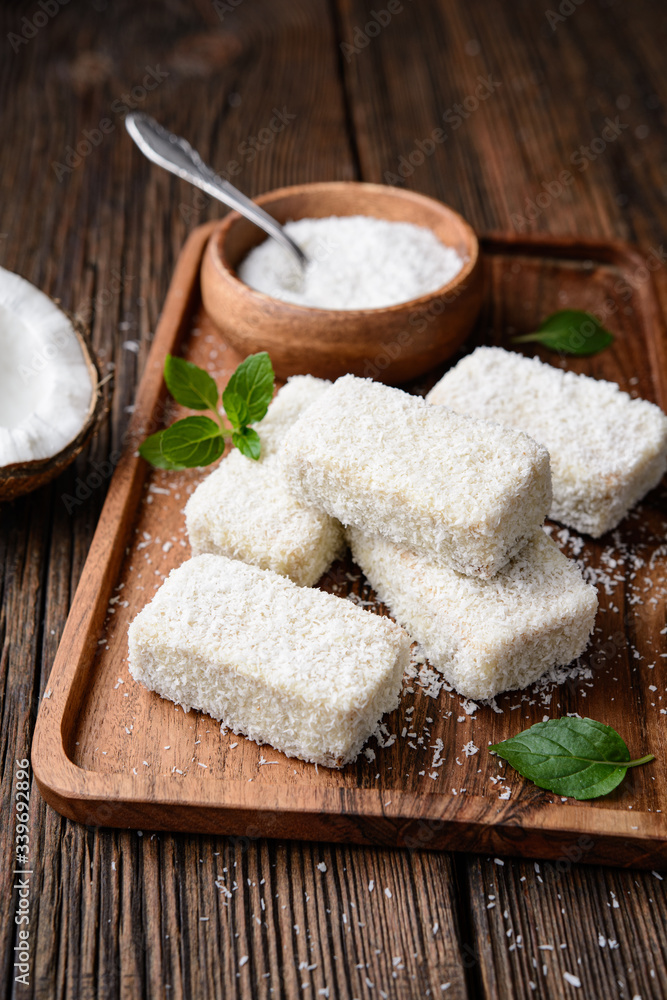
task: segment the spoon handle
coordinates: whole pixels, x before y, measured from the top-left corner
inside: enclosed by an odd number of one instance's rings
[[[279,223],[231,184],[217,175],[202,159],[200,155],[185,139],[170,132],[151,117],[143,112],[131,112],[125,120],[126,129],[134,141],[148,159],[170,172],[194,185],[229,207],[237,211],[279,242],[283,247],[295,257],[301,272],[309,262],[302,250],[285,232]]]

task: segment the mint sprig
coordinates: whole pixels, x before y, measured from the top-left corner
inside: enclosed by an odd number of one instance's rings
[[[258,460],[261,453],[260,437],[250,424],[259,422],[265,416],[273,394],[275,376],[268,353],[261,352],[245,359],[234,372],[222,396],[222,402],[230,427],[226,426],[219,412],[219,394],[215,381],[206,371],[183,359],[168,355],[164,367],[165,382],[170,393],[177,402],[191,409],[210,411],[213,416],[188,416],[147,438],[138,449],[142,457],[155,467],[171,470],[206,466],[217,460],[224,451],[226,439],[231,438],[233,444],[248,458]]]
[[[164,371],[165,382],[170,393],[179,403],[191,409],[217,411],[218,399],[218,391],[216,383],[208,373],[196,365],[183,359],[168,355],[165,362]]]
[[[621,736],[611,727],[587,718],[564,717],[534,725],[527,730],[498,744],[491,745],[489,749],[507,761],[523,776],[534,782],[538,787],[580,800],[596,798],[610,793],[621,783],[628,768],[648,763],[655,757],[651,754],[631,761],[628,748]]]
[[[161,442],[162,454],[170,464],[170,468],[184,468],[206,466],[217,460],[224,450],[226,433],[217,422],[206,416],[185,417],[164,430]]]
[[[247,457],[256,460],[260,458],[261,445],[259,436],[253,428],[245,426],[242,430],[232,432],[232,443],[236,447]]]
[[[615,338],[592,313],[576,310],[561,310],[548,317],[540,326],[537,331],[524,335],[512,337],[512,342],[517,344],[522,343],[536,342],[561,353],[580,356],[588,356],[599,352],[609,346]]]
[[[242,408],[242,415],[239,419],[239,425],[260,422],[266,414],[273,392],[274,374],[267,352],[258,354],[249,356],[236,370],[231,377],[223,393],[222,402],[230,421],[235,422],[231,411],[236,411],[240,404]]]
[[[143,458],[156,468],[167,469],[174,468],[165,457],[162,452],[162,442],[164,431],[159,431],[148,437],[138,449]]]

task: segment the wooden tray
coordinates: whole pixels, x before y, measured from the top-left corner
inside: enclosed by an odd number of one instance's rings
[[[165,353],[177,351],[208,368],[221,384],[240,360],[223,343],[200,308],[198,275],[200,260],[211,225],[193,232],[180,257],[142,381],[126,446],[113,478],[38,716],[32,754],[36,778],[44,798],[62,814],[89,825],[211,832],[514,854],[552,859],[562,866],[581,861],[658,868],[667,863],[667,669],[665,623],[667,501],[663,484],[610,536],[596,543],[554,526],[554,537],[601,582],[598,626],[577,678],[563,670],[562,684],[506,694],[492,707],[475,706],[441,685],[429,667],[416,664],[400,705],[355,764],[337,772],[295,761],[270,748],[220,731],[210,716],[184,712],[132,682],[127,666],[126,630],[170,570],[189,556],[182,509],[203,472],[168,473],[149,469],[134,453],[138,442],[162,424],[167,409],[162,374]],[[631,248],[603,243],[499,236],[485,239],[486,305],[471,343],[506,343],[511,332],[529,332],[548,313],[567,306],[597,311],[618,336],[612,348],[590,359],[563,359],[544,351],[550,362],[619,382],[622,388],[666,406],[667,365],[664,331],[647,261]],[[629,772],[618,791],[601,800],[582,804],[541,791],[489,753],[486,747],[536,722],[576,712],[613,725],[625,738],[633,757],[652,751],[657,761]],[[353,594],[382,612],[354,565],[341,561],[320,584],[341,596]],[[411,389],[423,392],[442,374],[440,370]]]

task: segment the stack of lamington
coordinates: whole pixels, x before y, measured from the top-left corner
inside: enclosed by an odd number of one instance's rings
[[[542,529],[546,515],[595,536],[612,529],[641,497],[660,480],[667,466],[667,418],[656,405],[623,394],[615,384],[579,376],[502,349],[480,348],[451,369],[424,400],[396,389],[349,375],[332,384],[306,376],[294,378],[279,392],[259,430],[265,456],[256,464],[233,452],[196,492],[185,510],[193,549],[242,557],[310,586],[339,553],[342,523],[355,560],[393,616],[422,647],[431,664],[464,696],[481,700],[531,683],[552,667],[567,664],[583,652],[593,628],[597,604],[595,589],[584,582],[578,566],[562,554]]]
[[[346,375],[298,420],[285,439],[281,456],[282,472],[294,496],[340,520],[346,527],[352,555],[393,616],[421,646],[428,659],[462,695],[475,699],[490,698],[505,690],[525,686],[555,665],[568,663],[582,653],[593,627],[597,605],[596,590],[584,583],[577,565],[565,557],[541,528],[552,503],[549,453],[526,434],[494,423],[465,416],[380,384]]]
[[[229,709],[230,692],[212,707],[204,676],[199,690],[179,699],[228,721],[234,729],[307,759],[337,764],[353,758],[381,714],[396,704],[409,638],[391,622],[355,608],[354,622],[337,610],[339,599],[312,591],[314,600],[300,597],[342,552],[346,536],[355,560],[395,619],[422,648],[428,659],[463,696],[481,700],[531,683],[551,667],[570,663],[584,651],[595,622],[596,590],[584,582],[577,564],[565,557],[542,529],[546,514],[594,535],[610,529],[661,478],[667,465],[667,419],[657,406],[622,394],[616,385],[578,376],[497,349],[479,349],[446,374],[426,400],[349,374],[332,384],[307,376],[295,376],[279,392],[258,429],[263,453],[256,463],[233,451],[192,495],[185,513],[197,570],[177,569],[168,580],[176,602],[181,572],[189,594],[182,652],[173,656],[173,642],[155,658],[149,648],[162,620],[142,637],[140,620],[159,613],[160,594],[136,619],[130,641],[133,674],[149,686],[178,701],[178,671],[194,648],[203,663],[233,657],[233,633],[229,652],[216,652],[216,615],[235,615],[242,605],[250,617],[237,619],[240,631],[262,627],[257,644],[250,633],[232,670],[238,676],[261,648],[264,661],[252,668],[268,687],[279,685],[277,719],[259,719],[258,694],[250,692],[236,715]],[[212,617],[206,649],[190,624],[201,613],[202,592]],[[250,588],[256,601],[271,600],[266,619],[238,596]],[[335,732],[316,732],[339,693],[339,713],[329,716]],[[160,671],[169,660],[174,668],[160,688]],[[281,711],[290,733],[280,730]]]

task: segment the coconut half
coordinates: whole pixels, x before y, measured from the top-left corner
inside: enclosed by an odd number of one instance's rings
[[[0,500],[9,500],[28,492],[54,478],[78,456],[93,430],[101,407],[98,366],[84,330],[78,321],[72,319],[45,294],[20,276],[0,267]]]

